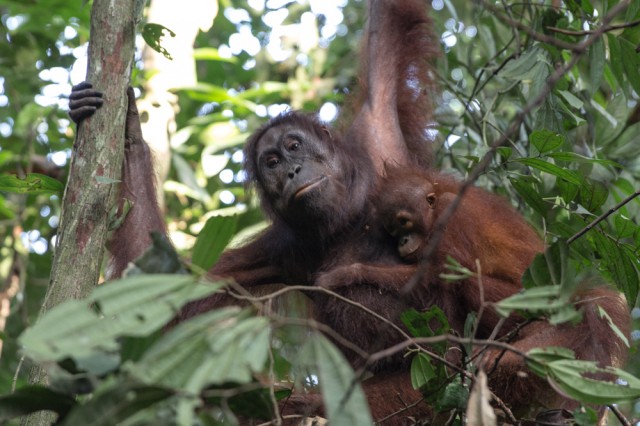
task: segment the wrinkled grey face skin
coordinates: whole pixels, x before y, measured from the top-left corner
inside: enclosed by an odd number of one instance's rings
[[[335,151],[327,133],[325,141],[324,135],[314,131],[285,123],[268,129],[259,141],[256,154],[258,169],[258,180],[265,194],[272,203],[273,209],[283,220],[293,226],[312,226],[313,220],[322,220],[345,209],[349,204],[349,195],[345,185],[346,179],[346,172],[349,168]]]
[[[437,198],[434,187],[431,183],[420,181],[416,186],[407,182],[400,188],[391,188],[379,202],[378,207],[385,228],[397,241],[398,253],[403,259],[413,262],[418,260],[427,242],[436,218],[436,212]]]

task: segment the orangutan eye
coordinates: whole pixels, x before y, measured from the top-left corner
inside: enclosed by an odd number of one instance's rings
[[[268,168],[273,169],[277,167],[280,163],[281,162],[279,157],[275,156],[271,156],[266,159],[266,164]]]

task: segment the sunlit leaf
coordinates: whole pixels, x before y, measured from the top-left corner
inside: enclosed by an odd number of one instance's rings
[[[64,189],[64,184],[61,182],[48,176],[36,173],[29,173],[23,180],[14,175],[4,175],[0,176],[0,191],[19,193],[44,194],[60,194]]]
[[[163,37],[167,34],[172,37],[175,37],[175,33],[162,25],[153,23],[146,23],[142,29],[141,34],[146,43],[154,50],[161,54],[166,58],[170,60],[173,59],[169,52],[161,45],[161,41]]]
[[[46,313],[36,324],[25,331],[20,338],[25,354],[31,358],[40,362],[61,360],[68,357],[74,359],[77,363],[90,365],[89,360],[98,353],[103,352],[107,354],[117,352],[120,346],[119,336],[145,336],[161,328],[174,317],[179,308],[188,301],[202,298],[216,291],[222,284],[198,284],[193,277],[181,275],[138,275],[103,285],[95,289],[87,300],[71,300],[55,307]],[[98,307],[100,311],[91,308],[92,303]]]

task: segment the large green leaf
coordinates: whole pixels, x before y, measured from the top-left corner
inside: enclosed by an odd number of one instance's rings
[[[419,353],[412,359],[411,368],[411,380],[412,386],[416,389],[420,389],[437,376],[436,370],[431,362],[431,358],[427,355],[423,353]]]
[[[500,315],[507,316],[513,311],[543,312],[563,308],[567,301],[560,298],[561,290],[560,286],[549,285],[551,286],[535,287],[531,288],[502,300],[496,305],[496,309]]]
[[[0,423],[14,418],[44,410],[52,411],[63,417],[77,404],[73,397],[56,392],[50,389],[37,386],[28,386],[18,389],[10,394],[0,396]]]
[[[632,249],[628,248],[625,244],[613,241],[607,236],[595,231],[591,236],[595,243],[597,252],[602,258],[601,265],[610,276],[612,281],[624,294],[630,304],[633,305],[637,297],[640,285],[640,280],[637,267],[637,257]]]
[[[575,360],[560,360],[548,363],[548,378],[554,387],[561,389],[564,393],[575,399],[585,403],[598,404],[602,405],[634,400],[640,396],[640,379],[620,369],[609,367],[598,367],[596,362]],[[602,379],[595,378],[602,377]]]
[[[600,87],[604,73],[604,70],[606,62],[606,49],[603,37],[598,37],[589,49],[589,62],[590,60],[589,72],[591,89],[591,93],[597,93]]]
[[[545,203],[536,187],[536,179],[530,176],[523,176],[516,178],[509,178],[509,180],[520,196],[524,199],[526,203],[538,213],[544,217],[547,213],[547,208]]]
[[[582,179],[575,172],[548,162],[538,158],[526,158],[514,159],[514,161],[524,164],[541,171],[555,176],[577,185],[582,185]]]
[[[547,130],[539,130],[531,133],[530,138],[531,143],[535,146],[539,153],[546,153],[558,149],[564,142],[565,138],[561,135],[555,132]]]
[[[552,347],[533,349],[527,353],[529,367],[537,374],[548,379],[552,386],[580,402],[596,404],[610,404],[634,399],[640,396],[640,379],[620,369],[611,367],[600,367],[594,362],[590,361],[576,360],[574,354],[566,348]]]
[[[0,191],[19,193],[41,194],[45,193],[54,194],[60,194],[64,189],[64,184],[57,180],[48,176],[36,173],[29,173],[23,180],[14,175],[8,175],[0,176]]]
[[[636,51],[636,43],[623,37],[618,38],[620,49],[624,59],[621,61],[628,81],[636,92],[636,93],[640,93],[640,60],[638,59],[638,55]]]
[[[238,221],[238,215],[230,216],[215,216],[208,219],[197,239],[194,247],[192,259],[193,264],[205,270],[209,270],[215,263],[221,253],[235,234]]]
[[[83,425],[102,426],[108,426],[118,424],[140,411],[154,404],[167,399],[174,394],[173,390],[157,386],[151,386],[129,381],[108,381],[93,394],[91,399],[80,405],[71,412],[62,424],[69,426]]]
[[[159,384],[198,393],[206,386],[233,383],[243,384],[252,381],[254,373],[262,371],[268,356],[270,331],[269,322],[266,318],[249,316],[249,311],[242,311],[236,307],[215,310],[198,316],[178,325],[155,343],[141,358],[138,363],[127,367],[130,372],[144,382],[151,384]]]
[[[181,306],[189,301],[199,299],[211,294],[221,287],[222,283],[208,284],[199,283],[192,277],[181,275],[139,275],[105,284],[95,289],[87,300],[72,300],[55,307],[48,312],[32,327],[26,330],[20,338],[25,354],[36,361],[41,362],[59,361],[67,357],[75,360],[80,367],[92,365],[91,358],[105,352],[110,354],[119,350],[121,336],[146,336],[159,329],[175,316]]]
[[[317,371],[324,401],[329,421],[333,425],[355,426],[359,425],[368,426],[373,423],[364,394],[354,375],[353,371],[341,353],[321,334],[315,333],[307,342],[300,352],[300,362],[313,371]]]

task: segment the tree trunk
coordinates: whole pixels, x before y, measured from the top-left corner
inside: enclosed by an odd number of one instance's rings
[[[104,94],[104,105],[94,116],[82,122],[79,127],[74,146],[68,181],[63,199],[61,219],[49,287],[39,316],[65,300],[85,298],[98,282],[109,224],[109,214],[114,207],[123,162],[125,121],[127,105],[126,89],[129,85],[134,53],[135,28],[141,17],[144,0],[95,0],[93,4],[91,15],[91,31],[87,80]],[[24,424],[51,424],[53,419],[50,413],[41,412],[26,419]],[[30,383],[45,384],[47,380],[45,371],[37,366],[31,370]]]

